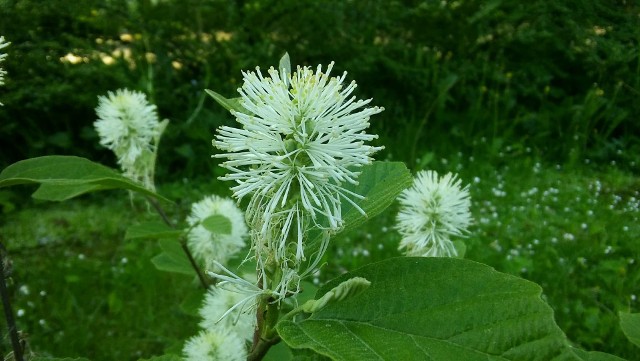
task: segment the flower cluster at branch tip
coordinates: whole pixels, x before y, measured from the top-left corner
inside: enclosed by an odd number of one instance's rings
[[[114,152],[125,175],[131,179],[139,182],[144,185],[147,189],[154,190],[154,176],[157,147],[168,120],[160,122],[158,118],[156,106],[148,102],[144,93],[124,89],[120,89],[115,92],[108,92],[108,96],[99,96],[99,104],[96,110],[98,118],[94,125],[100,137],[100,143]]]
[[[440,178],[435,171],[420,171],[416,176],[412,186],[402,192],[398,198],[401,208],[398,214],[396,227],[402,237],[399,249],[405,249],[406,256],[445,257],[457,256],[456,248],[451,240],[451,236],[464,236],[472,220],[470,212],[470,199],[468,185],[462,188],[461,182],[456,176],[449,173]]]
[[[0,36],[0,50],[10,45],[11,44],[10,42],[6,42],[4,36]],[[4,77],[7,73],[1,66],[0,68],[0,85],[4,85]],[[0,52],[0,63],[4,61],[8,54]],[[0,101],[0,105],[4,105],[1,103]]]
[[[245,240],[248,234],[248,230],[244,220],[244,214],[232,200],[214,195],[205,198],[198,202],[192,204],[190,215],[187,218],[187,222],[191,228],[187,235],[187,240],[189,248],[192,252],[194,257],[209,268],[213,267],[212,261],[214,260],[224,264],[241,249],[245,246]],[[229,222],[231,227],[229,233],[212,232],[206,225],[206,220],[216,216],[220,216],[226,218]]]
[[[327,234],[342,227],[341,201],[349,202],[364,214],[354,201],[363,197],[349,190],[348,186],[357,184],[358,168],[371,162],[373,153],[383,148],[365,144],[378,137],[367,133],[370,116],[384,111],[379,107],[366,107],[372,99],[358,100],[352,94],[356,87],[355,81],[345,85],[346,72],[340,77],[329,76],[333,66],[332,62],[324,72],[321,65],[314,70],[308,67],[299,67],[292,74],[283,68],[278,71],[271,67],[265,77],[258,67],[255,72],[243,72],[244,82],[239,90],[241,110],[231,110],[241,128],[220,127],[212,145],[225,152],[213,156],[226,159],[221,165],[231,172],[220,179],[236,182],[232,189],[236,198],[251,197],[247,212],[247,220],[252,232],[252,246],[255,251],[259,268],[263,271],[280,266],[278,292],[280,299],[290,292],[296,293],[301,274],[299,269],[308,256],[304,240],[313,228]],[[326,247],[328,236],[324,236],[320,250],[314,250],[314,259],[307,268],[315,268]]]

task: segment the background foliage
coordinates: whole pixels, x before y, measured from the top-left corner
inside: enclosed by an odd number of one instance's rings
[[[12,43],[3,66],[8,72],[5,86],[0,88],[0,168],[25,158],[54,154],[78,155],[115,167],[114,155],[100,146],[93,125],[98,96],[122,87],[144,91],[171,122],[160,146],[158,175],[161,194],[180,201],[171,216],[179,221],[203,191],[226,195],[228,190],[213,178],[221,172],[209,158],[214,128],[233,119],[203,92],[206,87],[232,98],[242,81],[241,70],[272,67],[286,50],[295,64],[315,66],[335,61],[335,75],[348,70],[348,79],[358,81],[358,95],[386,108],[371,124],[385,149],[379,157],[406,162],[413,170],[425,168],[459,172],[466,183],[472,183],[473,210],[477,225],[467,243],[467,257],[541,284],[561,329],[582,348],[610,352],[633,360],[638,350],[625,339],[618,326],[617,311],[638,312],[638,199],[640,88],[640,4],[627,0],[514,0],[462,1],[162,0],[0,0],[0,34]],[[95,195],[85,202],[56,205],[33,203],[14,191],[0,193],[2,242],[7,242],[15,263],[14,299],[24,314],[19,320],[21,328],[29,331],[33,351],[45,354],[108,360],[134,359],[181,348],[180,342],[196,332],[197,319],[179,305],[194,288],[191,278],[159,273],[149,261],[160,249],[155,243],[121,240],[132,219],[148,218],[144,205],[121,202]],[[361,230],[351,232],[332,244],[330,264],[322,270],[321,280],[397,254],[392,209]],[[91,333],[75,326],[79,323],[93,324]]]
[[[631,156],[613,154],[617,146],[637,151],[640,77],[639,45],[640,31],[639,4],[629,1],[537,0],[524,3],[513,0],[473,1],[255,1],[197,0],[179,1],[121,0],[53,1],[2,0],[0,17],[13,21],[0,23],[0,32],[13,43],[6,63],[7,83],[0,94],[6,105],[0,115],[0,135],[3,140],[0,162],[7,164],[29,157],[48,154],[73,154],[113,163],[112,157],[97,144],[92,124],[98,95],[123,86],[145,91],[160,109],[161,116],[172,120],[164,142],[165,175],[210,174],[211,162],[200,162],[202,156],[212,153],[209,144],[213,128],[231,118],[205,98],[203,88],[214,88],[225,96],[234,96],[241,81],[241,71],[274,65],[285,50],[291,54],[294,64],[311,65],[336,61],[336,74],[347,69],[360,86],[360,97],[373,97],[375,103],[388,108],[373,124],[392,157],[412,164],[424,150],[446,152],[462,147],[480,152],[499,150],[506,143],[529,148],[546,159],[575,161],[586,155],[603,160]],[[447,142],[438,141],[441,134],[447,134]]]

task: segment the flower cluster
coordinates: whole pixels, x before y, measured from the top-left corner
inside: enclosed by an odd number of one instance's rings
[[[245,343],[252,341],[255,327],[255,315],[249,313],[254,310],[255,297],[245,298],[234,285],[223,284],[212,288],[205,294],[205,300],[199,311],[202,320],[199,325],[204,329],[200,334],[187,341],[183,350],[186,360],[190,361],[205,360],[246,360],[246,350]],[[230,317],[225,316],[235,310],[239,311]],[[245,310],[244,306],[248,303],[252,303]]]
[[[155,105],[149,104],[144,93],[120,89],[115,92],[108,92],[108,96],[99,96],[99,104],[96,110],[98,118],[94,125],[100,137],[100,144],[115,152],[125,176],[139,182],[149,189],[154,190],[154,175],[157,146],[168,121],[159,121]]]
[[[4,36],[0,36],[0,50],[1,50],[11,44],[10,42],[5,42],[5,40]],[[0,67],[0,85],[4,85],[4,77],[7,73],[4,69]],[[0,63],[4,61],[8,54],[0,52]],[[3,104],[1,103],[0,103],[1,106]]]
[[[244,219],[244,214],[232,200],[214,195],[205,198],[198,202],[192,204],[190,215],[187,218],[187,222],[191,228],[187,235],[187,243],[194,257],[209,268],[213,268],[212,261],[217,261],[225,265],[229,259],[245,246],[245,239],[248,235],[248,231]],[[205,222],[215,216],[222,217],[228,220],[231,227],[229,233],[218,232],[209,228]]]
[[[348,190],[347,186],[357,184],[358,168],[371,162],[373,153],[383,148],[365,144],[378,136],[366,133],[371,115],[381,112],[383,108],[366,106],[371,100],[357,100],[352,94],[356,87],[355,81],[345,85],[346,72],[338,78],[329,75],[333,67],[332,62],[324,72],[320,65],[315,71],[308,67],[299,67],[292,74],[285,69],[270,69],[265,77],[258,67],[255,72],[243,72],[244,84],[239,90],[241,110],[231,110],[241,128],[220,127],[212,145],[225,152],[214,156],[227,159],[221,165],[231,172],[220,179],[236,182],[232,189],[236,198],[251,197],[247,211],[247,220],[252,231],[252,243],[260,270],[280,268],[277,278],[278,297],[282,298],[289,292],[297,292],[301,265],[306,260],[305,239],[311,229],[318,229],[327,234],[342,227],[341,201],[348,201],[363,213],[353,200],[363,197]],[[320,246],[308,268],[315,267],[327,244]]]
[[[244,340],[238,337],[232,331],[220,328],[201,331],[200,334],[188,340],[185,345],[183,351],[185,357],[184,359],[188,361],[243,361],[247,359],[247,354]]]
[[[469,186],[461,187],[461,182],[456,176],[449,173],[440,178],[435,171],[422,171],[417,174],[411,187],[403,191],[398,198],[401,208],[398,214],[396,227],[402,237],[399,249],[406,249],[406,256],[448,257],[457,256],[456,248],[451,240],[451,236],[463,236],[471,222]]]

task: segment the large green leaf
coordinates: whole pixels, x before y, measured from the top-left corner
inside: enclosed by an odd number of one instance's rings
[[[620,321],[620,325],[623,332],[629,340],[635,345],[640,347],[640,313],[635,313],[619,312]]]
[[[606,360],[590,353],[578,356],[570,346],[563,333],[554,322],[552,309],[541,299],[541,288],[534,283],[509,275],[500,273],[485,265],[466,260],[447,258],[395,258],[372,264],[337,278],[321,288],[316,295],[316,300],[343,281],[355,277],[365,277],[372,285],[360,295],[329,305],[302,321],[283,320],[276,326],[280,336],[291,348],[307,348],[337,360],[553,360]]]
[[[37,199],[56,201],[63,201],[93,191],[112,189],[125,189],[138,192],[145,195],[168,201],[167,199],[151,191],[123,176],[114,170],[84,158],[72,156],[59,156],[55,155],[33,158],[17,162],[4,169],[0,174],[0,188],[22,184],[39,184],[40,186],[33,195]]]
[[[579,360],[588,361],[625,361],[621,358],[607,353],[593,351],[589,352],[579,349],[573,348],[573,352],[579,357]]]
[[[181,230],[176,230],[161,222],[154,222],[153,221],[134,225],[129,227],[126,231],[125,236],[125,240],[132,239],[155,238],[163,238],[178,239],[182,232]]]

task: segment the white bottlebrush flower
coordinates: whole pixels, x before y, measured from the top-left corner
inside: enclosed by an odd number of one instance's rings
[[[212,329],[218,327],[225,328],[233,331],[248,341],[252,341],[255,327],[255,316],[254,312],[255,297],[246,300],[247,296],[234,288],[222,287],[213,287],[206,293],[203,306],[199,309],[199,313],[202,318],[200,325],[205,330]],[[237,304],[235,312],[225,314]]]
[[[184,359],[187,361],[244,361],[247,357],[247,352],[244,339],[232,331],[219,328],[202,331],[198,335],[191,338],[186,342],[183,349]]]
[[[268,77],[264,77],[259,68],[254,72],[243,72],[244,84],[239,90],[243,111],[231,110],[241,128],[224,126],[219,129],[212,145],[225,152],[214,156],[227,159],[221,164],[231,172],[220,179],[233,181],[237,184],[232,187],[235,197],[240,198],[248,195],[252,197],[247,213],[247,219],[254,232],[252,236],[259,263],[287,264],[294,268],[305,259],[303,237],[310,227],[334,230],[342,226],[341,201],[353,202],[352,198],[363,198],[343,188],[347,184],[356,184],[359,173],[357,169],[372,161],[371,155],[382,148],[365,144],[378,136],[366,133],[371,115],[381,112],[383,108],[367,106],[371,99],[359,100],[351,95],[356,87],[355,82],[344,84],[346,73],[339,77],[329,77],[334,63],[330,63],[325,73],[319,65],[315,71],[308,67],[299,67],[292,75],[282,68],[280,72],[272,68],[268,70]]]
[[[141,182],[145,187],[154,190],[153,178],[157,148],[160,138],[167,124],[167,120],[160,122],[158,118],[156,106],[149,103],[144,93],[124,89],[120,89],[115,92],[108,92],[108,96],[99,96],[99,104],[96,110],[98,118],[94,125],[100,137],[100,144],[114,151],[125,175],[132,179]]]
[[[0,50],[10,45],[11,44],[10,42],[6,42],[4,36],[0,36]],[[0,85],[4,85],[4,77],[7,73],[1,66],[0,68]],[[2,52],[0,52],[0,63],[4,61],[7,56],[7,54]],[[1,103],[0,101],[0,105],[4,105]]]
[[[449,172],[440,179],[435,171],[420,171],[416,176],[412,186],[402,192],[398,199],[401,207],[397,217],[396,227],[402,237],[399,249],[406,249],[406,256],[423,256],[446,257],[456,256],[457,252],[450,238],[452,236],[463,236],[471,222],[470,205],[470,199],[468,185],[462,188],[460,180]]]
[[[245,246],[245,239],[248,234],[248,230],[244,220],[244,214],[232,200],[214,195],[206,197],[192,205],[190,214],[187,218],[187,222],[191,228],[187,236],[188,245],[195,258],[209,267],[214,260],[224,264],[241,249]],[[218,215],[228,219],[231,225],[231,230],[230,234],[213,233],[202,224],[207,218]]]

